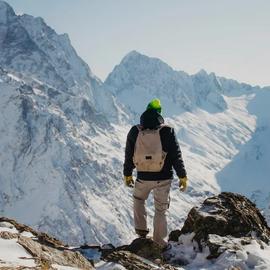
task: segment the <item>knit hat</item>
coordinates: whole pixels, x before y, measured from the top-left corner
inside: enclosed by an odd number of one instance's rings
[[[157,112],[161,114],[161,109],[162,111],[161,104],[160,100],[156,98],[157,99],[153,99],[149,104],[148,103],[147,110],[150,109],[156,110]]]

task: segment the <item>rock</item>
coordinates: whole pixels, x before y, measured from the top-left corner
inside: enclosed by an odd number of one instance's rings
[[[12,224],[18,231],[19,233],[26,232],[32,233],[35,237],[36,236],[39,242],[39,243],[46,244],[48,245],[56,248],[65,246],[65,244],[57,239],[52,237],[45,233],[35,231],[35,230],[28,226],[23,224],[21,224],[16,221],[15,220],[4,217],[0,217],[0,222],[1,224],[6,223]]]
[[[63,243],[54,238],[44,233],[40,233],[25,225],[18,223],[14,220],[2,217],[0,217],[0,225],[1,229],[0,234],[0,238],[6,240],[13,239],[17,239],[17,244],[21,246],[31,255],[35,262],[37,266],[30,268],[19,265],[18,266],[14,265],[14,268],[9,267],[5,268],[5,262],[0,262],[4,266],[1,265],[0,269],[55,269],[54,265],[58,265],[62,267],[61,269],[67,267],[73,267],[77,269],[89,270],[94,269],[90,261],[89,261],[83,256],[80,253],[70,249],[70,248]]]
[[[18,240],[18,243],[22,246],[34,257],[41,261],[46,261],[49,265],[55,264],[72,267],[77,267],[80,269],[94,269],[90,263],[83,256],[77,252],[74,252],[67,249],[61,248],[63,249],[59,249],[41,244],[38,242],[26,237],[20,236]]]
[[[114,249],[111,249],[109,253],[103,253],[103,258],[105,261],[114,262],[123,265],[127,269],[133,270],[137,270],[160,269],[172,270],[176,269],[171,265],[164,263],[162,248],[150,238],[138,238],[134,240],[130,245],[121,246]]]
[[[162,259],[162,247],[161,247],[150,238],[136,238],[126,249],[129,251],[137,255],[147,259],[151,261],[155,261],[157,259]]]
[[[18,234],[17,233],[13,233],[6,231],[0,231],[0,238],[3,239],[7,239],[5,240],[9,239],[13,239],[18,237]]]
[[[208,259],[217,257],[226,250],[240,250],[242,245],[251,243],[252,238],[259,242],[262,241],[268,244],[270,240],[270,229],[261,213],[252,202],[245,197],[241,195],[233,193],[224,192],[216,196],[207,198],[200,207],[195,207],[191,209],[182,229],[171,232],[168,240],[177,242],[180,236],[190,233],[194,234],[193,240],[195,240],[198,244],[200,252],[206,246],[209,248],[210,252]]]
[[[144,261],[138,256],[128,251],[123,251],[125,250],[121,251],[115,251],[109,254],[106,258],[107,261],[112,262],[118,263],[122,265],[127,269],[134,270],[149,270],[153,269],[153,265],[152,267],[151,262]]]
[[[119,251],[115,251],[108,255],[106,258],[107,261],[118,263],[124,266],[126,269],[131,270],[151,270],[155,269],[164,270],[177,270],[173,266],[164,264],[165,265],[156,265],[150,261],[139,256],[126,250],[123,250]]]
[[[222,236],[230,235],[236,237],[254,236],[254,235],[266,243],[268,243],[270,239],[270,229],[261,213],[252,202],[242,195],[227,192],[223,192],[217,196],[211,197],[205,200],[200,208],[196,207],[192,208],[188,215],[188,216],[181,231],[175,231],[170,234],[169,239],[172,241],[176,241],[181,234],[195,232],[194,238],[198,243],[207,240],[209,234],[214,234]]]

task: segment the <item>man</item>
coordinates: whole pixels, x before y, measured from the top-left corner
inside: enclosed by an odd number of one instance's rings
[[[161,114],[161,104],[159,99],[154,99],[149,103],[145,112],[141,115],[140,124],[131,128],[127,136],[125,152],[124,172],[124,181],[127,187],[134,187],[133,196],[134,210],[134,220],[135,230],[139,237],[145,237],[149,232],[147,225],[147,215],[145,207],[145,203],[151,191],[153,191],[155,208],[154,223],[153,240],[163,247],[167,246],[165,239],[167,236],[167,227],[166,212],[169,207],[169,195],[171,183],[173,176],[173,167],[179,178],[179,187],[181,191],[185,191],[187,186],[187,176],[180,148],[173,128],[163,124],[164,120]],[[132,173],[135,166],[137,170],[137,178],[134,186]]]

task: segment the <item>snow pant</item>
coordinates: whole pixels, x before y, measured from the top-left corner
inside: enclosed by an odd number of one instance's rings
[[[154,218],[153,223],[154,223],[153,240],[162,246],[166,246],[167,242],[164,240],[167,236],[167,225],[166,212],[169,207],[170,200],[169,195],[171,183],[172,180],[150,181],[141,180],[137,179],[135,183],[134,191],[133,195],[134,201],[134,220],[135,230],[140,230],[147,231],[147,213],[145,207],[145,201],[148,197],[151,191],[153,190],[155,210]]]

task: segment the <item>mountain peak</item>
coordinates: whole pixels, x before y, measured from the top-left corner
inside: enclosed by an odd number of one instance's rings
[[[60,87],[65,90],[69,89],[73,93],[89,96],[92,81],[96,81],[87,65],[77,54],[72,46],[68,37],[66,34],[57,34],[54,29],[47,25],[43,18],[25,14],[21,15],[16,15],[12,8],[5,2],[0,0],[0,26],[4,24],[3,32],[0,38],[0,45],[5,44],[1,47],[0,54],[0,63],[6,69],[22,73],[26,76],[34,77],[55,87]]]
[[[149,57],[138,52],[139,51],[133,50],[130,52],[125,56],[124,57],[121,62],[120,64],[124,64],[126,63],[135,61],[139,59],[149,59]]]
[[[142,54],[135,50],[133,50],[129,52],[126,56],[127,57],[139,56],[142,55]]]
[[[208,76],[208,74],[206,70],[202,69],[201,69],[194,75],[207,76]]]
[[[57,35],[57,33],[51,27],[47,25],[43,18],[39,17],[35,17],[31,15],[26,14],[22,14],[24,15],[19,16],[20,22],[27,30],[30,34],[34,35],[43,36],[45,32],[46,33],[50,35]]]
[[[2,24],[6,24],[9,20],[11,18],[15,16],[16,16],[16,15],[14,11],[10,5],[4,1],[2,1],[0,0],[0,23]]]
[[[167,64],[158,58],[145,55],[135,50],[134,50],[130,52],[122,59],[122,60],[119,65],[120,66],[126,66],[124,67],[130,66],[131,69],[135,69],[134,68],[138,71],[139,68],[142,72],[143,71],[151,69],[156,68],[163,70],[164,70],[165,73],[168,69],[171,70],[173,69]]]

